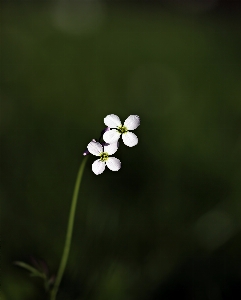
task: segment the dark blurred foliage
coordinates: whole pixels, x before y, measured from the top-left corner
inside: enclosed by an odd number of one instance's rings
[[[141,115],[141,126],[135,131],[139,139],[139,145],[131,149],[121,144],[116,156],[123,162],[120,172],[106,171],[98,177],[91,172],[91,165],[95,158],[89,156],[81,187],[70,257],[57,299],[129,300],[202,299],[221,300],[241,298],[241,83],[241,21],[238,1],[112,1],[61,1],[39,3],[32,1],[2,1],[1,18],[0,88],[1,106],[0,114],[1,162],[1,284],[1,300],[35,300],[48,299],[38,278],[29,278],[28,273],[13,265],[13,261],[20,260],[30,263],[31,256],[47,261],[51,274],[56,273],[62,252],[71,198],[77,172],[87,145],[93,137],[97,139],[104,126],[103,119],[109,113],[117,114],[123,120],[131,114]]]

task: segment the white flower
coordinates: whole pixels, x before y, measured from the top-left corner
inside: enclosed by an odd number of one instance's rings
[[[114,143],[102,146],[99,142],[92,141],[88,144],[87,148],[90,153],[96,156],[97,156],[101,157],[95,161],[92,165],[92,171],[97,175],[101,174],[105,170],[105,166],[106,164],[108,168],[113,171],[117,171],[121,168],[121,164],[120,160],[114,157],[110,157],[108,156],[113,154],[117,151],[118,147],[118,143]]]
[[[138,141],[138,140],[137,136],[133,133],[128,130],[133,130],[137,128],[140,124],[140,117],[136,115],[130,115],[125,121],[123,126],[118,116],[113,114],[110,115],[107,115],[104,119],[104,121],[105,125],[113,129],[110,130],[105,132],[103,136],[104,141],[107,143],[111,144],[117,142],[121,135],[123,140],[124,144],[130,147],[137,145]]]

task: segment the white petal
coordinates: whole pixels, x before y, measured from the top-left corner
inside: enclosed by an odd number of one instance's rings
[[[102,174],[105,169],[105,162],[103,162],[98,159],[99,160],[94,161],[94,163],[92,165],[92,171],[97,175]]]
[[[90,153],[96,156],[100,156],[100,152],[101,153],[103,152],[103,148],[101,144],[97,142],[92,141],[88,144],[87,148]]]
[[[103,140],[107,143],[111,144],[117,142],[121,134],[117,131],[118,130],[113,129],[111,130],[110,130],[104,133],[103,138]]]
[[[140,117],[137,115],[130,115],[126,120],[125,119],[124,126],[126,126],[128,130],[133,130],[137,128],[140,124]]]
[[[138,140],[137,136],[133,133],[132,132],[128,132],[123,134],[122,133],[122,137],[124,144],[130,147],[132,147],[136,145],[137,145],[138,141]]]
[[[121,164],[120,160],[114,157],[109,157],[107,161],[106,162],[107,167],[111,170],[113,171],[117,171],[121,168]]]
[[[109,114],[111,115],[107,115],[104,119],[104,121],[105,125],[111,128],[116,128],[121,125],[121,122],[118,116],[113,114]]]
[[[116,142],[115,143],[109,144],[105,146],[104,147],[104,152],[106,152],[110,155],[114,154],[118,149],[118,144],[120,143]]]

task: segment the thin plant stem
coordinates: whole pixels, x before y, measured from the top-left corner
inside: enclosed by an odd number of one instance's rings
[[[55,282],[54,283],[53,288],[50,294],[50,300],[55,300],[61,280],[63,276],[64,272],[67,262],[69,254],[71,244],[75,214],[78,197],[79,189],[80,186],[83,173],[87,159],[87,155],[83,160],[80,166],[76,180],[72,200],[69,216],[68,224],[65,242],[64,248],[61,260],[56,278]]]

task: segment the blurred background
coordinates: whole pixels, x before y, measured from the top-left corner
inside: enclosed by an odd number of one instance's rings
[[[212,300],[241,299],[241,54],[241,24],[240,1],[198,0],[114,1],[88,0],[18,1],[1,1],[1,84],[0,88],[1,183],[0,187],[1,209],[1,284],[2,300],[39,300],[48,298],[38,278],[29,278],[28,272],[13,265],[13,261],[20,260],[30,263],[31,256],[47,261],[51,275],[56,273],[62,253],[71,199],[78,168],[83,158],[82,154],[91,139],[98,139],[104,125],[103,120],[106,115],[114,113],[124,121],[131,113],[141,116],[141,125],[135,132],[139,139],[139,145],[131,149],[121,144],[116,156],[122,161],[122,169],[118,172],[106,171],[97,177],[90,169],[95,157],[89,157],[81,185],[70,257],[57,299],[72,300],[168,300],[173,299]]]

